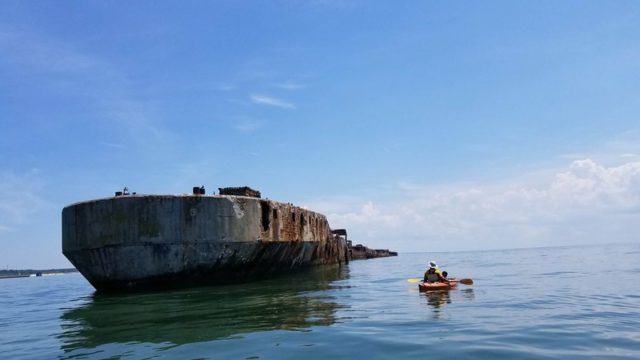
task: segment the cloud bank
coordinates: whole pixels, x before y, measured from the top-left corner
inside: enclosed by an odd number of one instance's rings
[[[401,251],[426,251],[471,250],[599,243],[640,242],[640,168],[640,162],[629,162],[615,167],[607,167],[590,159],[575,161],[546,178],[529,178],[524,183],[513,180],[497,186],[456,186],[443,189],[435,189],[424,186],[397,186],[398,195],[391,200],[356,199],[352,198],[318,202],[308,206],[327,214],[333,228],[347,228],[354,241],[377,246],[396,248]]]

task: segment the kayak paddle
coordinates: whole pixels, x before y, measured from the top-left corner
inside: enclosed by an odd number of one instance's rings
[[[466,285],[473,285],[473,283],[474,283],[472,279],[465,278],[463,279],[458,280],[458,282],[463,284]],[[408,279],[407,281],[410,283],[416,283],[423,280],[419,279]]]

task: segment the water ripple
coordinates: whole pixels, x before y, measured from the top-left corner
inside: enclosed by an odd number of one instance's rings
[[[319,270],[246,285],[188,289],[169,292],[110,296],[97,295],[80,275],[6,280],[0,283],[0,353],[10,359],[100,359],[179,358],[298,359],[355,358],[380,359],[393,358],[510,359],[635,359],[640,358],[640,285],[637,261],[638,245],[614,247],[556,248],[465,253],[403,254],[399,257],[353,262],[347,267]],[[406,279],[421,277],[427,259],[436,258],[453,276],[473,278],[476,284],[442,292],[422,293]],[[588,265],[597,260],[608,263],[616,278]]]

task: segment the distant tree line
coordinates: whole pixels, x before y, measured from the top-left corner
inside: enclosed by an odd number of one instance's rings
[[[77,269],[73,268],[68,268],[64,269],[54,269],[36,270],[32,269],[16,270],[14,269],[0,270],[0,278],[5,277],[15,277],[47,274],[64,273],[70,273],[77,272]]]

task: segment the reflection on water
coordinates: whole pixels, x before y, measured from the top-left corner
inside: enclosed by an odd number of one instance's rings
[[[336,322],[336,311],[345,305],[338,305],[334,299],[321,292],[332,287],[332,282],[348,278],[348,268],[336,266],[313,269],[296,274],[265,281],[229,286],[196,288],[167,292],[120,295],[93,295],[81,306],[65,311],[62,316],[62,332],[59,336],[62,350],[66,353],[79,349],[94,348],[104,344],[138,342],[165,343],[177,345],[225,338],[244,333],[279,329],[300,330],[319,325],[330,325]]]
[[[450,304],[451,302],[450,290],[437,290],[435,291],[425,291],[425,295],[427,299],[427,303],[431,306],[436,310],[446,304]]]
[[[474,300],[475,298],[474,290],[471,288],[465,288],[460,291],[462,295],[463,298],[467,300]]]
[[[467,288],[463,289],[440,290],[432,291],[427,291],[422,293],[426,297],[427,303],[433,310],[433,314],[435,318],[439,318],[444,307],[448,304],[452,304],[452,297],[454,297],[456,301],[460,300],[473,301],[475,298],[474,292],[472,288]]]

